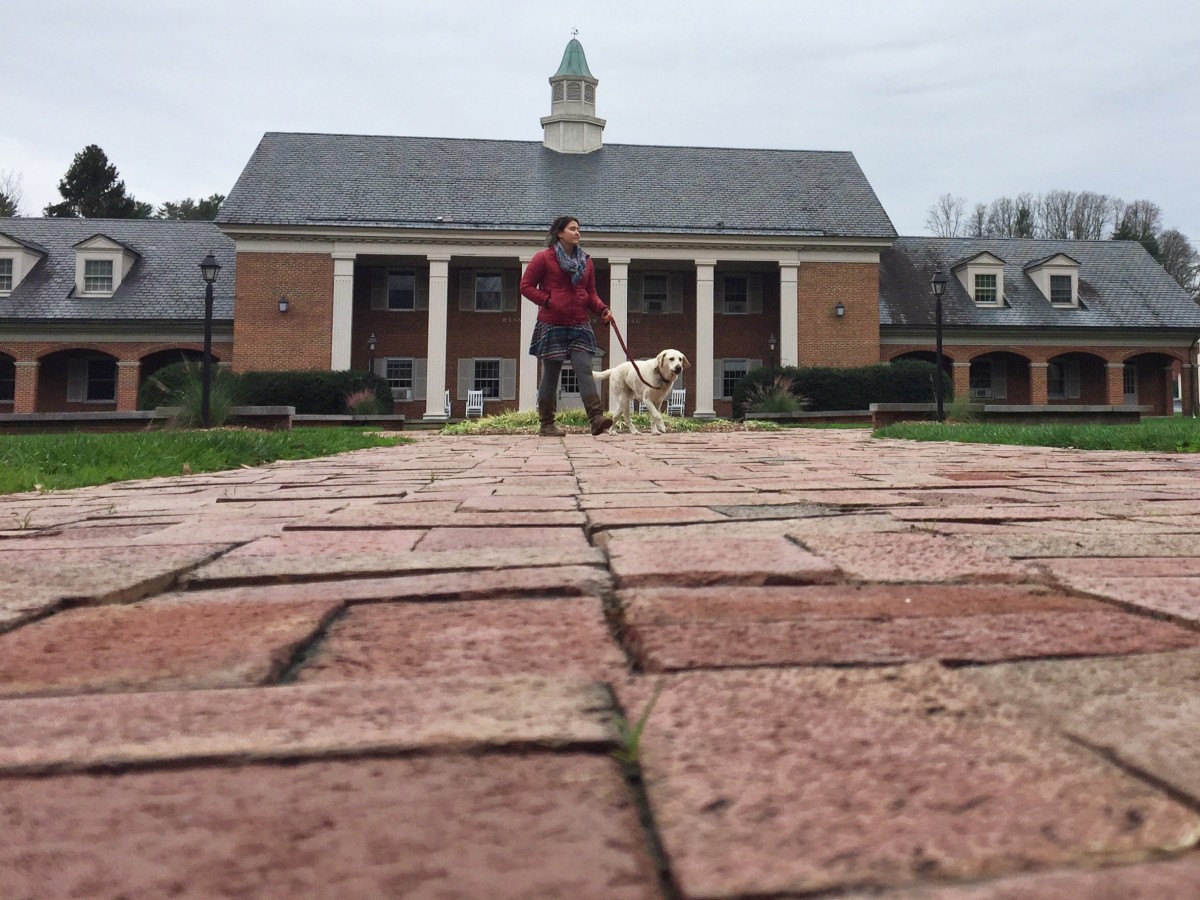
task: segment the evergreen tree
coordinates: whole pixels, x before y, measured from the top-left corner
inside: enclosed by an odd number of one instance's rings
[[[124,182],[119,177],[116,167],[110,162],[102,149],[93,143],[78,153],[57,187],[64,201],[46,206],[44,215],[53,217],[118,218],[147,218],[152,212],[152,206],[139,202],[127,194]]]
[[[210,221],[215,218],[226,195],[215,193],[206,198],[197,201],[189,197],[177,203],[165,202],[161,205],[156,215],[159,219],[180,220],[205,220]]]

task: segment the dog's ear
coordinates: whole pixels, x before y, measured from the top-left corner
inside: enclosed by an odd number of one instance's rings
[[[685,369],[692,367],[686,356],[681,354],[682,361]]]
[[[656,360],[656,367],[660,370],[664,367],[668,351],[664,349],[657,355]]]

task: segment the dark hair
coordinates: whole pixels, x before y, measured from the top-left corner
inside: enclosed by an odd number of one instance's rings
[[[571,222],[579,223],[577,217],[569,215],[563,215],[554,219],[550,226],[546,243],[546,247],[553,247],[558,239],[558,234]]]

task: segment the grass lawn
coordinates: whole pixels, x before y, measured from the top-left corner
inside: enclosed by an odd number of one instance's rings
[[[1176,417],[1146,418],[1138,424],[1101,425],[1043,424],[1018,425],[1008,424],[912,422],[901,423],[874,430],[874,437],[930,441],[948,441],[1033,446],[1044,446],[1093,450],[1141,451],[1180,453],[1200,453],[1200,419]]]
[[[173,476],[260,465],[276,460],[320,457],[368,447],[392,446],[409,440],[346,428],[298,428],[289,430],[214,429],[206,431],[159,431],[116,433],[77,433],[53,435],[0,435],[0,493],[64,489],[158,476]]]
[[[539,417],[537,411],[524,411],[466,420],[445,426],[440,433],[448,435],[471,435],[536,434],[539,428]],[[782,427],[772,422],[760,421],[737,422],[721,419],[704,420],[663,415],[669,433],[698,432],[760,431],[777,431]],[[556,416],[556,425],[569,433],[590,433],[586,412],[581,409],[559,411]],[[649,432],[651,422],[649,414],[632,414],[632,424],[642,432]]]

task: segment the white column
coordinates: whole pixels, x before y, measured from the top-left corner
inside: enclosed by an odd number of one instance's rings
[[[334,253],[333,257],[334,267],[334,284],[332,317],[331,370],[348,370],[351,366],[351,346],[352,336],[354,265],[355,253]]]
[[[449,255],[427,256],[429,263],[429,309],[428,314],[426,408],[423,420],[445,421],[446,360],[448,313],[448,273]]]
[[[779,362],[781,366],[799,366],[798,342],[798,266],[780,263],[780,289]]]
[[[608,258],[610,269],[610,283],[608,304],[617,328],[628,344],[628,273],[630,258]],[[623,354],[614,332],[609,335],[609,357],[606,368],[611,368],[623,360]],[[609,409],[616,413],[616,404],[612,391],[609,391]]]
[[[694,414],[695,418],[712,418],[716,416],[713,404],[714,352],[714,277],[715,259],[696,259],[696,358],[695,363],[696,375],[696,403]]]
[[[519,388],[518,401],[520,410],[527,411],[536,409],[537,401],[538,358],[528,353],[537,319],[537,308],[533,303],[522,296],[517,299],[520,304],[520,345],[518,349],[519,367]],[[520,261],[522,279],[533,257],[522,255]]]

